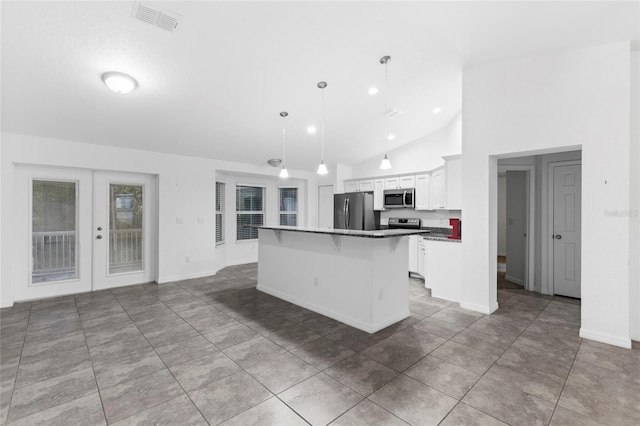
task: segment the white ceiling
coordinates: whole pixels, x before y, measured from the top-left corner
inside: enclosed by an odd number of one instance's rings
[[[320,158],[320,136],[306,134],[308,124],[319,126],[321,93],[315,84],[322,79],[329,83],[325,93],[325,162],[352,164],[382,153],[386,149],[383,136],[384,66],[379,63],[380,56],[389,55],[389,105],[405,113],[388,123],[397,140],[388,143],[390,149],[442,129],[461,108],[462,70],[477,64],[585,46],[629,40],[639,43],[639,2],[481,2],[144,2],[152,7],[170,10],[183,17],[176,31],[169,32],[132,18],[134,2],[24,2],[2,1],[2,131],[259,164],[270,158],[282,158],[282,122],[278,112],[287,110],[287,167],[314,170]],[[136,77],[140,87],[128,95],[115,95],[104,86],[99,76],[106,71],[121,71]],[[376,97],[366,94],[371,85],[382,89]],[[436,116],[431,111],[436,105],[444,110]]]

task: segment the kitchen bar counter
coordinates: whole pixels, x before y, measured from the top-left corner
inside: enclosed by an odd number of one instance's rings
[[[408,254],[408,236],[423,233],[419,230],[400,230],[362,231],[287,227],[259,227],[258,290],[334,319],[369,333],[374,333],[409,316],[408,280],[407,276]]]

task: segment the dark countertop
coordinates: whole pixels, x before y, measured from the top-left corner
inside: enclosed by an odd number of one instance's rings
[[[384,238],[399,237],[413,235],[422,235],[428,238],[428,233],[424,230],[398,229],[386,229],[366,231],[362,230],[351,230],[327,228],[299,227],[281,226],[258,226],[259,229],[268,229],[276,231],[287,231],[334,235],[367,238]]]

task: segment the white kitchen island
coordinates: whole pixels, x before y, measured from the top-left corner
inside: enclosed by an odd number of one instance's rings
[[[274,226],[259,227],[258,290],[329,317],[369,333],[378,331],[409,316],[409,303],[407,270],[408,258],[408,236],[423,233],[423,231],[395,229],[389,230],[363,231],[335,229]]]

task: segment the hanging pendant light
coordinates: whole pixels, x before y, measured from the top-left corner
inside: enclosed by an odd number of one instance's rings
[[[283,153],[282,168],[280,172],[279,177],[284,178],[288,178],[289,176],[288,172],[286,168],[286,118],[288,114],[285,110],[284,112],[280,112],[280,115],[283,119]]]
[[[383,112],[384,120],[384,128],[385,150],[385,154],[383,159],[380,165],[380,170],[387,170],[392,168],[391,163],[388,157],[387,152],[387,147],[389,138],[388,133],[387,124],[388,126],[387,108],[388,96],[388,73],[387,66],[391,59],[391,56],[384,56],[380,59],[380,63],[385,66],[385,93],[384,114]]]
[[[317,174],[324,175],[329,174],[326,166],[324,163],[324,90],[327,86],[327,83],[324,81],[320,81],[316,86],[321,89],[322,96],[321,121],[321,161],[319,165],[317,170]]]

